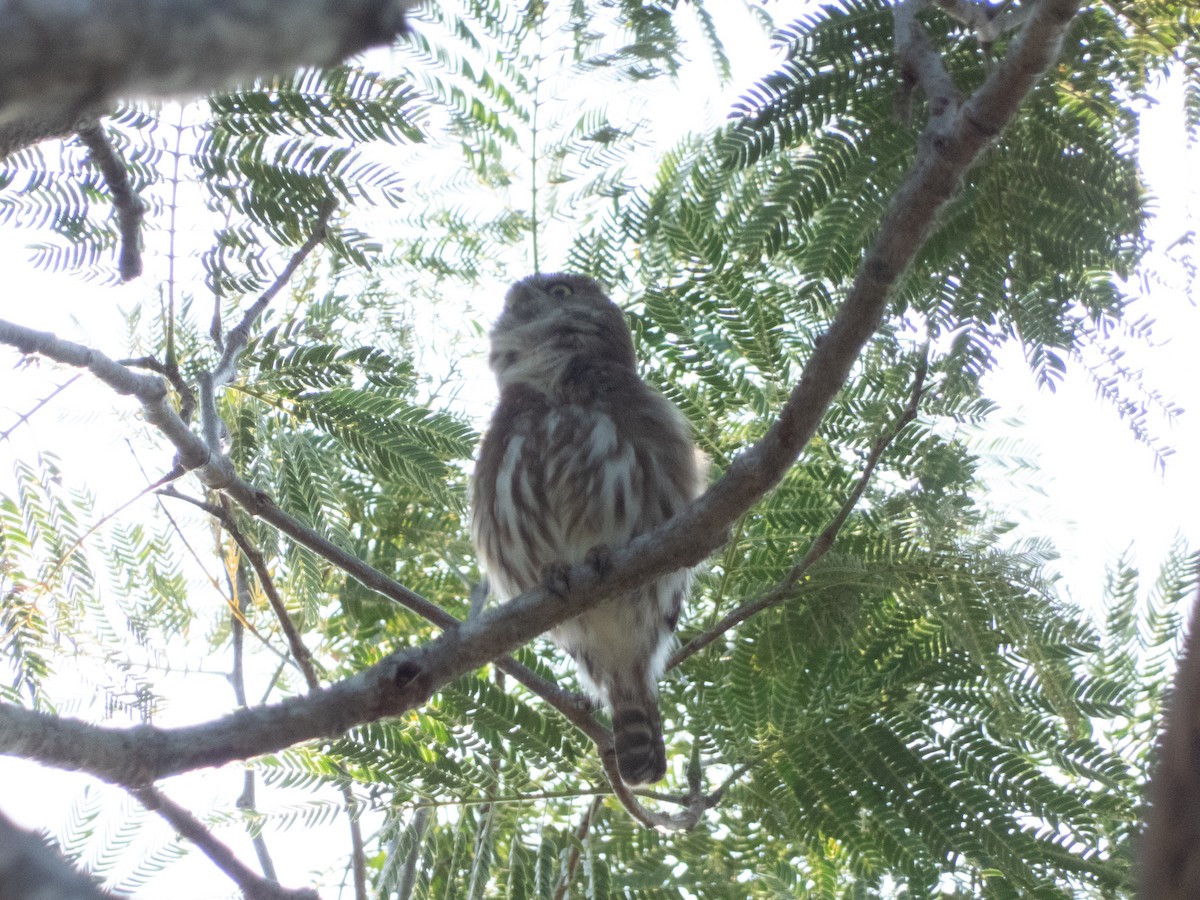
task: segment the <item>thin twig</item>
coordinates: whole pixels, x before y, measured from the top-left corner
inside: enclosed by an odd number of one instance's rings
[[[168,798],[153,785],[128,788],[129,792],[147,809],[157,812],[182,836],[194,844],[223,872],[236,883],[247,900],[319,900],[319,894],[311,888],[289,889],[263,878],[241,862],[228,846],[218,840],[202,822],[187,810]]]
[[[132,496],[126,501],[101,517],[80,535],[62,555],[48,573],[43,577],[43,581],[49,582],[53,577],[68,561],[89,537],[105,524],[140,499],[150,493],[155,492],[171,482],[181,477],[185,474],[182,468],[176,466],[170,471]]]
[[[640,801],[638,795],[623,782],[617,769],[615,752],[605,752],[601,757],[603,768],[612,788],[615,797],[633,818],[649,828],[670,832],[692,830],[699,822],[708,808],[705,797],[699,790],[699,784],[692,785],[686,800],[681,803],[688,808],[681,813],[664,813],[648,809]],[[696,774],[689,771],[689,776]]]
[[[537,802],[550,799],[569,799],[601,795],[606,796],[614,794],[610,785],[556,791],[543,791],[524,794],[498,795],[494,797],[460,798],[449,800],[420,800],[412,803],[411,807],[415,809],[426,808],[431,809],[472,807],[491,804],[511,804],[516,805]]]
[[[743,763],[733,769],[732,773],[716,788],[704,796],[704,801],[706,808],[711,808],[719,804],[728,788],[751,769],[752,765],[748,763]],[[637,797],[688,807],[692,806],[695,802],[695,798],[690,791],[685,795],[645,789],[638,789],[633,792]]]
[[[237,525],[228,497],[221,496],[222,514],[220,520],[254,570],[260,586],[267,597],[277,620],[287,639],[293,658],[300,670],[310,691],[319,690],[321,682],[316,666],[277,589],[260,551],[249,540]],[[356,900],[367,900],[365,848],[358,812],[358,803],[348,782],[339,785],[348,816],[351,841],[351,866],[354,878]]]
[[[854,487],[837,512],[811,544],[802,560],[793,566],[781,581],[768,592],[739,606],[714,625],[689,641],[672,655],[667,666],[669,670],[704,648],[733,628],[760,612],[784,602],[794,596],[796,585],[809,569],[831,549],[841,529],[865,492],[884,453],[891,444],[917,416],[928,369],[928,348],[926,345],[917,364],[908,402],[889,430],[876,439]]]
[[[223,515],[220,508],[182,493],[172,484],[158,491],[157,496],[160,506],[182,542],[197,563],[203,568],[203,564],[198,553],[192,547],[186,536],[170,512],[169,508],[161,501],[163,497],[179,499],[189,503],[219,519]],[[206,576],[230,609],[232,616],[268,650],[280,660],[282,666],[295,665],[294,661],[286,654],[274,646],[268,638],[257,629],[220,589],[215,579],[206,572]]]
[[[356,900],[367,900],[366,864],[365,845],[359,818],[358,802],[349,783],[341,784],[341,791],[347,812],[351,841],[351,852],[350,863],[354,880]]]
[[[443,629],[453,629],[462,624],[459,619],[330,542],[317,532],[272,504],[268,515],[260,516],[296,542],[358,580],[364,586],[407,608]],[[537,674],[505,654],[493,661],[496,666],[560,712],[571,723],[594,742],[601,751],[612,745],[612,732],[594,718],[594,705],[583,695],[569,691]],[[229,525],[224,511],[198,500],[186,497],[172,489],[163,494],[187,500]],[[266,495],[258,491],[258,496],[265,499]]]
[[[591,826],[603,804],[603,797],[598,795],[593,800],[585,812],[575,833],[575,842],[571,848],[566,865],[563,870],[554,894],[554,900],[563,900],[568,892],[573,881],[582,853],[583,845],[588,835]]]
[[[260,585],[270,604],[290,649],[292,656],[304,678],[309,690],[317,690],[321,683],[310,652],[304,643],[287,610],[285,602],[279,594],[261,553],[253,545],[237,525],[227,497],[221,497],[222,511],[221,522],[253,569]]]
[[[213,388],[218,389],[228,383],[236,371],[239,357],[246,346],[253,326],[268,304],[289,281],[306,257],[325,239],[329,220],[335,208],[335,201],[330,196],[318,212],[317,219],[307,239],[295,252],[273,282],[246,311],[241,321],[226,335],[223,355],[211,374]]]
[[[0,434],[0,441],[8,440],[14,431],[23,424],[28,422],[30,418],[68,387],[82,377],[82,372],[68,379],[57,387],[48,395],[37,402],[33,408],[18,417],[17,421],[9,428]]]
[[[416,808],[410,821],[403,835],[398,836],[393,849],[398,849],[401,839],[405,836],[411,836],[411,842],[404,855],[402,865],[396,883],[396,900],[411,900],[417,881],[417,864],[420,857],[421,847],[432,819],[432,811],[428,806]]]
[[[79,127],[77,132],[81,140],[88,149],[91,160],[101,172],[108,186],[117,218],[120,241],[118,268],[122,281],[129,281],[141,274],[143,269],[140,244],[140,229],[145,210],[145,205],[132,186],[128,169],[99,120],[93,120]]]
[[[236,568],[235,578],[231,579],[234,613],[231,617],[231,638],[233,661],[230,679],[238,708],[248,708],[244,674],[244,622],[246,613],[251,604],[251,589],[243,567],[240,563]],[[264,877],[273,882],[279,881],[265,838],[260,830],[255,830],[247,819],[246,826]],[[256,812],[255,787],[255,772],[250,767],[244,771],[242,791],[235,804],[238,809],[252,814]]]

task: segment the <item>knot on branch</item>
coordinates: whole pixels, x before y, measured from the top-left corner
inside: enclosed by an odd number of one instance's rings
[[[227,456],[209,451],[205,453],[189,453],[187,459],[182,452],[177,458],[179,465],[187,470],[195,472],[205,486],[216,491],[225,491],[234,485],[238,480],[234,467]]]
[[[397,663],[390,679],[400,698],[393,698],[393,702],[402,703],[404,708],[411,708],[423,704],[432,694],[430,679],[422,666],[415,660],[402,658]]]

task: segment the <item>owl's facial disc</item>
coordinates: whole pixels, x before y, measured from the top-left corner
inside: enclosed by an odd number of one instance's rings
[[[524,279],[513,286],[506,295],[505,308],[492,333],[492,350],[489,361],[501,387],[519,382],[549,393],[573,359],[582,355],[634,365],[631,340],[620,312],[594,280],[578,275],[538,275]]]

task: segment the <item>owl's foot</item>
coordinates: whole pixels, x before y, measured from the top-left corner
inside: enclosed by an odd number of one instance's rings
[[[612,568],[611,553],[611,548],[606,544],[599,544],[592,547],[587,553],[585,559],[585,563],[592,567],[598,576],[603,577],[607,575]]]
[[[542,571],[542,581],[547,590],[561,600],[565,599],[570,590],[570,580],[569,576],[570,566],[559,563],[555,563],[546,566]]]

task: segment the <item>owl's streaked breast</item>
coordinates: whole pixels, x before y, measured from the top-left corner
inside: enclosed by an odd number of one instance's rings
[[[473,484],[472,538],[494,593],[503,601],[538,585],[549,566],[582,564],[594,548],[620,546],[677,514],[701,492],[703,480],[686,420],[675,407],[638,377],[631,334],[619,309],[590,280],[576,276],[536,276],[514,285],[492,335],[490,362],[500,388],[500,400],[482,444]],[[691,572],[687,569],[669,573],[561,624],[550,636],[577,661],[582,682],[612,709],[617,760],[622,777],[632,785],[658,780],[665,773],[664,745],[655,697]]]

